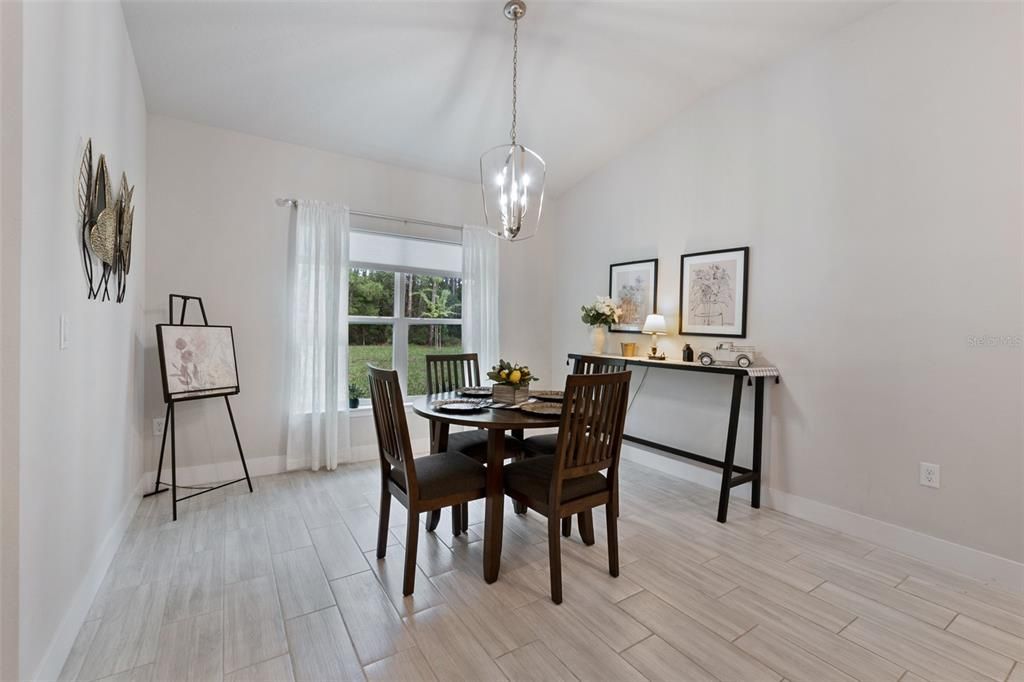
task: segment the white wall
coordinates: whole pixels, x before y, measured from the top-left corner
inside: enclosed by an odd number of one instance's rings
[[[466,182],[154,115],[149,124],[150,211],[147,218],[151,227],[147,251],[146,419],[164,415],[152,324],[166,321],[168,293],[188,293],[203,297],[211,323],[233,324],[242,391],[232,402],[247,460],[255,462],[257,472],[283,467],[286,392],[285,359],[289,210],[274,206],[275,197],[290,197],[342,201],[354,209],[458,224],[483,222],[479,186]],[[545,273],[545,237],[539,237],[521,244],[501,244],[502,353],[532,363],[546,377],[550,345],[546,325],[533,322],[549,320],[549,301],[538,274]],[[237,454],[223,405],[208,400],[181,405],[178,413],[179,465],[185,467],[218,462],[237,463]],[[353,423],[353,442],[366,456],[374,457],[372,420],[365,413]],[[147,470],[155,470],[160,440],[149,436]],[[422,420],[412,417],[422,439],[427,435]],[[194,474],[204,476],[215,473],[207,469]]]
[[[21,176],[22,98],[22,16],[20,3],[0,3],[0,679],[5,680],[18,678],[18,620],[19,612],[18,589],[18,450],[20,289]]]
[[[555,269],[552,361],[557,369],[566,352],[589,347],[577,307],[607,289],[608,263],[658,256],[660,260],[659,309],[676,325],[680,253],[750,245],[749,341],[782,369],[782,385],[770,387],[770,487],[1016,561],[1024,561],[1024,442],[1022,438],[1022,346],[970,347],[970,335],[1022,336],[1022,277],[1022,4],[899,3],[875,13],[771,68],[706,98],[560,198],[555,232],[561,268]],[[652,372],[630,416],[628,431],[694,450],[721,453],[724,443],[727,380]],[[941,490],[918,486],[918,465],[921,460],[942,465]],[[661,345],[677,358],[684,339],[671,335]],[[690,344],[707,347],[716,340],[689,337]],[[739,440],[749,462],[749,430]]]
[[[21,624],[20,667],[23,678],[52,679],[58,674],[137,499],[135,494],[142,470],[142,303],[144,299],[146,214],[146,112],[143,94],[119,3],[52,3],[24,4],[23,226],[21,259],[20,572]],[[123,170],[135,187],[135,258],[124,304],[89,302],[78,249],[76,183],[84,143],[91,136],[95,153],[106,153],[112,178],[118,181]],[[70,347],[62,352],[58,345],[58,319],[63,312],[70,324]]]

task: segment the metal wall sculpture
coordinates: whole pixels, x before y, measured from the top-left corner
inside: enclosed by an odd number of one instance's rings
[[[89,299],[111,300],[109,289],[112,279],[115,287],[115,299],[119,304],[124,300],[126,288],[126,277],[130,270],[134,209],[132,202],[134,187],[128,185],[126,174],[122,173],[118,199],[113,201],[111,181],[104,154],[100,155],[94,168],[91,138],[86,144],[80,168],[78,185],[79,221],[80,243],[84,270],[87,281]],[[100,268],[97,274],[96,262],[98,258]]]

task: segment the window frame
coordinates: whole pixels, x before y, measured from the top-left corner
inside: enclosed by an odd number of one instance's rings
[[[348,266],[350,271],[359,269],[394,273],[393,311],[391,316],[375,316],[347,315],[347,325],[392,325],[392,367],[398,372],[400,386],[406,401],[419,395],[413,396],[408,394],[409,327],[419,325],[442,325],[462,327],[463,322],[461,310],[459,318],[438,318],[404,317],[401,312],[405,310],[405,288],[402,284],[403,279],[402,275],[454,278],[463,279],[462,272],[409,267],[401,268],[364,261],[351,261]],[[370,402],[369,398],[360,398],[360,408],[369,406]]]

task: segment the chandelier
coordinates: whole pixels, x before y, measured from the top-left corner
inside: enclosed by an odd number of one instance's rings
[[[484,152],[480,159],[481,186],[486,220],[492,234],[507,241],[520,241],[534,236],[538,231],[543,199],[546,171],[545,163],[538,154],[517,142],[517,87],[518,53],[518,22],[526,14],[526,3],[522,0],[509,0],[504,7],[504,16],[513,22],[512,97],[512,122],[510,132],[511,143],[499,145]]]

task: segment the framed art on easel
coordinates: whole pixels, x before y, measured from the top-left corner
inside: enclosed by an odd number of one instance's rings
[[[746,338],[746,317],[749,265],[749,247],[685,254],[681,256],[679,333],[689,335]]]

